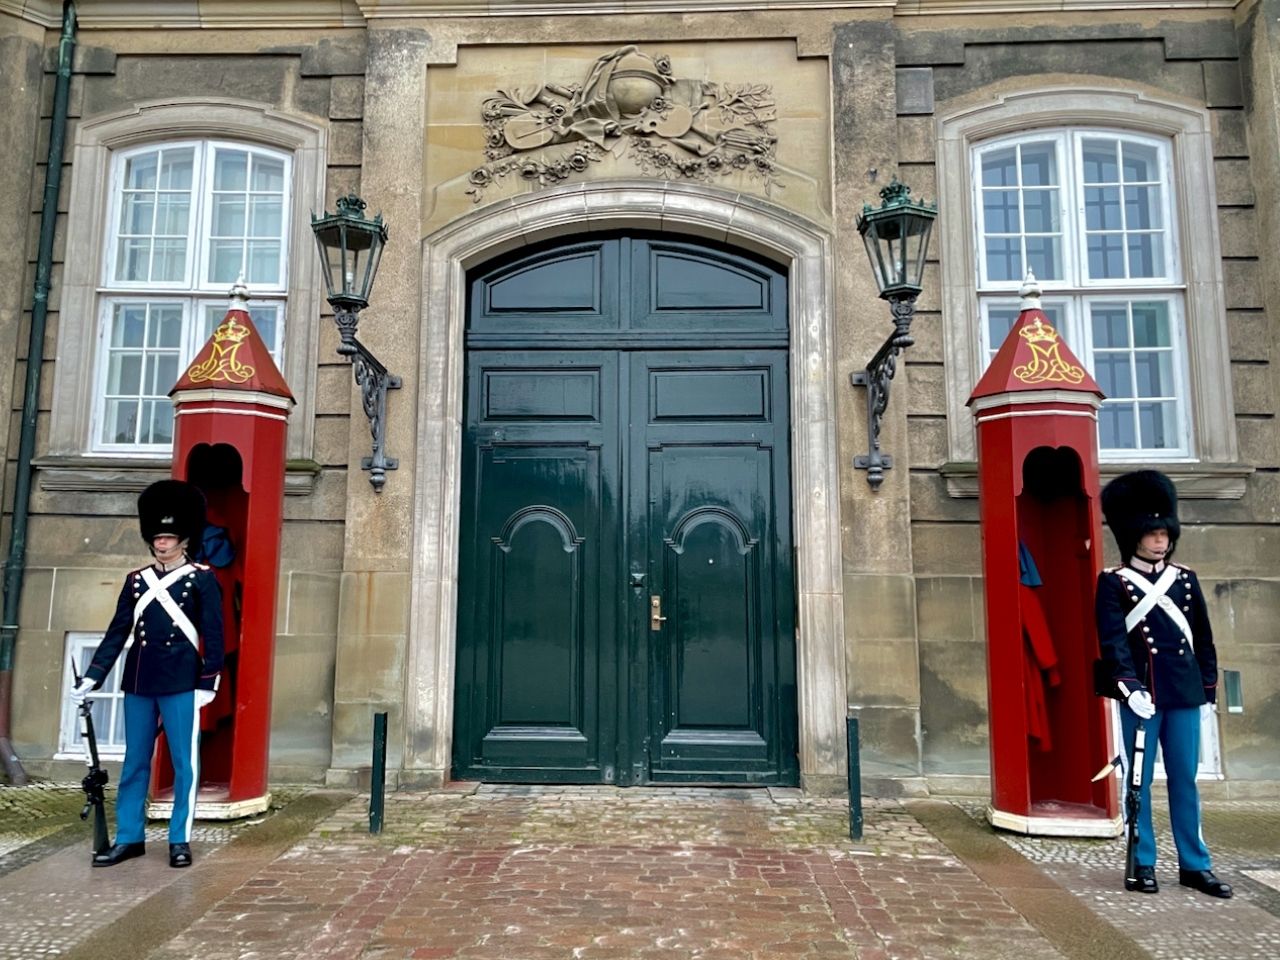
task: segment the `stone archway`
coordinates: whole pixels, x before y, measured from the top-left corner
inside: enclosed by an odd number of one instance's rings
[[[847,707],[842,592],[833,338],[833,262],[828,234],[798,216],[767,202],[716,188],[657,181],[615,181],[547,190],[488,206],[454,222],[422,241],[422,324],[418,418],[415,454],[419,481],[415,496],[402,784],[437,785],[448,776],[452,730],[456,620],[461,419],[467,268],[509,250],[560,235],[630,227],[707,237],[759,253],[785,266],[790,276],[792,472],[798,614],[797,667],[801,782],[807,790],[831,793],[843,788],[845,772],[844,719]]]

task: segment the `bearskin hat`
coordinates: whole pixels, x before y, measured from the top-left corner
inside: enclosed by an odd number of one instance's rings
[[[1116,477],[1104,487],[1101,493],[1101,506],[1108,525],[1112,531],[1123,559],[1127,561],[1135,552],[1138,542],[1144,534],[1161,529],[1167,530],[1170,542],[1168,555],[1172,555],[1180,534],[1180,526],[1177,514],[1177,497],[1174,485],[1166,475],[1154,470],[1143,470]]]
[[[158,536],[168,534],[176,536],[181,540],[198,543],[205,527],[206,501],[199,488],[188,482],[176,480],[162,480],[149,485],[138,497],[138,514],[142,539],[149,544]]]

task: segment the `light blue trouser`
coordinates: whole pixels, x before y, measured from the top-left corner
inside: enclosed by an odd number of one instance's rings
[[[169,843],[189,843],[198,782],[199,742],[199,726],[194,690],[180,693],[156,697],[124,693],[126,751],[117,796],[117,843],[143,842],[145,834],[145,807],[152,760],[158,729],[158,720],[162,719],[175,774],[173,814],[169,826]]]
[[[1159,710],[1143,724],[1146,734],[1136,859],[1137,865],[1154,866],[1157,861],[1150,793],[1157,741],[1161,748],[1167,780],[1171,827],[1181,869],[1198,871],[1211,869],[1211,858],[1201,832],[1200,805],[1196,777],[1200,746],[1200,708],[1191,707]],[[1125,745],[1131,765],[1138,717],[1123,703],[1120,708]]]

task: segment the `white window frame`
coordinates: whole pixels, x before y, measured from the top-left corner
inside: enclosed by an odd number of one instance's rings
[[[107,706],[108,720],[101,730],[95,724],[95,735],[100,760],[118,760],[124,757],[125,745],[123,737],[117,741],[110,738],[116,716],[123,711],[123,694],[120,688],[124,659],[123,653],[116,661],[101,688],[91,694],[91,699]],[[65,696],[60,698],[62,705],[58,751],[53,759],[87,759],[87,744],[83,738],[78,708]],[[89,661],[103,639],[103,633],[67,632],[66,637],[66,654],[63,658],[64,672],[62,690],[71,690],[75,684],[70,664],[74,661],[78,668]]]
[[[187,140],[205,140],[260,147],[285,153],[293,158],[288,187],[293,210],[288,229],[288,260],[283,301],[284,316],[277,335],[289,343],[281,369],[298,403],[290,416],[286,451],[291,460],[312,460],[315,447],[314,428],[322,297],[319,263],[305,210],[324,210],[328,131],[325,123],[281,112],[265,105],[219,98],[174,98],[139,104],[121,112],[82,121],[76,126],[68,200],[69,218],[59,314],[58,337],[46,464],[82,465],[92,472],[105,456],[116,462],[136,461],[141,466],[171,460],[171,452],[95,451],[99,303],[101,295],[136,292],[118,288],[100,289],[111,221],[113,159],[117,152]],[[225,298],[227,291],[211,290],[188,293],[197,300]],[[100,472],[85,481],[98,491],[106,481]],[[134,477],[121,474],[124,489],[133,489]],[[253,291],[255,299],[265,299],[263,291]]]
[[[955,496],[977,496],[977,486],[968,466],[977,459],[973,417],[965,405],[982,367],[977,261],[972,193],[971,153],[979,143],[1044,127],[1121,130],[1129,135],[1168,138],[1175,209],[1170,222],[1180,236],[1197,236],[1197,242],[1181,248],[1186,363],[1190,441],[1182,472],[1174,461],[1171,473],[1188,478],[1187,495],[1234,499],[1243,496],[1248,469],[1240,467],[1232,394],[1210,116],[1206,109],[1136,91],[1073,85],[995,95],[983,91],[938,118],[936,150],[940,206],[945,212],[938,224],[942,274],[942,308],[948,424],[948,489]],[[1125,464],[1119,461],[1109,463],[1108,470],[1121,470]]]
[[[224,282],[209,280],[211,238],[207,225],[212,209],[214,164],[211,159],[217,150],[232,150],[283,161],[286,171],[281,203],[285,228],[281,235],[281,264],[277,283],[260,283],[247,276],[245,282],[250,294],[287,294],[290,250],[290,223],[300,214],[292,208],[292,179],[293,159],[290,153],[248,141],[203,138],[149,142],[113,152],[107,232],[104,244],[101,289],[114,291],[203,292],[210,297],[224,295],[236,278]],[[121,206],[124,193],[124,175],[128,160],[159,150],[173,150],[191,148],[194,152],[191,195],[193,201],[188,220],[188,254],[182,281],[132,281],[116,279]]]

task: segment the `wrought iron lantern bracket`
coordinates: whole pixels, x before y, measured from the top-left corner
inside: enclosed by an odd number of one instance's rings
[[[884,471],[893,467],[891,455],[882,452],[880,440],[882,420],[888,405],[891,385],[895,373],[899,355],[914,342],[908,331],[914,315],[917,294],[909,293],[892,298],[889,302],[894,319],[895,329],[882,345],[863,371],[854,371],[850,376],[852,385],[866,388],[867,428],[870,453],[854,457],[854,468],[868,471],[867,481],[873,489],[878,489],[884,478]]]
[[[398,469],[398,458],[388,457],[385,450],[385,435],[387,396],[389,390],[402,388],[401,377],[389,373],[387,369],[354,335],[355,318],[345,316],[349,310],[335,306],[335,318],[341,332],[345,333],[349,322],[351,333],[348,339],[345,335],[337,351],[350,359],[356,384],[360,387],[362,407],[369,422],[372,444],[371,456],[362,458],[361,467],[370,472],[370,482],[376,492],[380,492],[386,481],[386,471]]]
[[[362,407],[369,421],[372,444],[371,456],[362,458],[361,467],[370,472],[370,482],[376,493],[380,493],[386,481],[386,471],[398,469],[398,460],[385,454],[385,434],[388,390],[402,387],[402,378],[390,374],[387,369],[356,337],[360,311],[366,307],[388,231],[380,214],[371,220],[364,217],[365,202],[354,194],[337,199],[337,214],[312,217],[312,226],[319,247],[328,295],[340,337],[337,352],[351,361],[356,384],[360,387]]]

